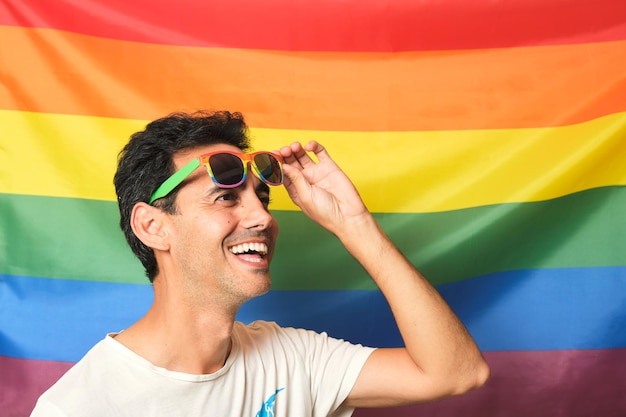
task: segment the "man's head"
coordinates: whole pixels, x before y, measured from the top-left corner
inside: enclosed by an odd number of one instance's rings
[[[130,220],[134,206],[140,202],[148,203],[155,190],[176,171],[173,156],[183,151],[208,145],[223,144],[231,145],[243,151],[249,150],[249,140],[247,136],[247,127],[241,114],[226,112],[197,112],[192,114],[176,113],[149,123],[143,131],[135,133],[120,154],[116,173],[114,179],[120,213],[120,225],[132,250],[142,263],[151,282],[159,271],[153,250],[138,239],[132,229]],[[176,209],[175,201],[178,189],[176,188],[152,204],[169,213],[174,213]]]

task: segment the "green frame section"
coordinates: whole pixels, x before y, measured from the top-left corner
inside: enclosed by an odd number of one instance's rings
[[[152,195],[148,203],[151,204],[158,199],[165,197],[169,194],[179,185],[193,172],[200,166],[200,162],[198,158],[191,161],[184,166],[173,174],[160,185],[155,191]]]

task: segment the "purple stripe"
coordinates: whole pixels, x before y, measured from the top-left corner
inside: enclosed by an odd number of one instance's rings
[[[486,352],[485,356],[491,367],[492,375],[487,385],[468,394],[421,405],[386,409],[360,409],[355,412],[355,417],[387,416],[391,417],[440,416],[488,417],[495,416],[519,417],[538,416],[587,417],[591,416],[614,417],[626,417],[626,396],[624,392],[626,369],[626,348],[602,350],[527,351]],[[0,408],[6,415],[25,416],[29,414],[38,396],[70,367],[72,363],[17,359],[0,356]]]
[[[354,417],[378,417],[382,416],[397,417],[450,417],[454,416],[473,417],[493,417],[497,416],[518,417],[626,417],[626,348],[606,350],[532,351],[498,352],[486,352],[485,356],[491,367],[491,379],[484,387],[464,395],[424,404],[390,409],[360,409],[355,412]]]
[[[44,361],[20,359],[3,356],[0,356],[0,408],[2,416],[28,416],[32,410],[38,397],[74,364],[69,362]]]

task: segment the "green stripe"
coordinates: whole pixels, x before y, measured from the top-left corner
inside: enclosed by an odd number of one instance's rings
[[[496,205],[436,213],[413,214],[381,213],[374,214],[382,226],[411,261],[435,284],[448,283],[495,272],[523,269],[626,265],[626,253],[618,248],[626,248],[626,223],[622,220],[626,201],[626,187],[604,187],[542,202]],[[120,282],[147,283],[140,265],[127,247],[117,223],[118,216],[115,202],[0,194],[1,227],[0,232],[0,273],[13,275]],[[362,269],[344,250],[337,239],[310,221],[300,212],[279,211],[274,213],[282,227],[273,266],[274,289],[286,290],[343,289],[371,289],[375,288]]]
[[[132,253],[125,240],[119,225],[119,216],[116,203],[95,200],[4,194],[0,194],[0,246],[0,269],[2,273],[13,275],[102,281],[148,283],[141,265]]]

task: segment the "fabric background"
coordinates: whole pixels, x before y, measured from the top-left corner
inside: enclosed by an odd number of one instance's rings
[[[120,233],[112,179],[117,155],[130,135],[151,120],[177,110],[234,110],[246,115],[256,149],[273,149],[296,140],[319,139],[356,183],[370,209],[403,252],[436,285],[476,339],[493,371],[486,387],[461,397],[411,407],[355,411],[356,416],[606,417],[626,415],[626,188],[626,4],[621,0],[514,0],[510,1],[408,0],[227,1],[179,0],[1,0],[0,5],[0,416],[28,416],[37,397],[107,332],[123,329],[143,314],[151,303],[151,287]],[[373,346],[396,346],[402,343],[386,303],[370,280],[333,237],[310,222],[279,189],[271,207],[282,227],[273,270],[273,291],[243,306],[239,320],[261,319],[327,332],[333,336]]]

